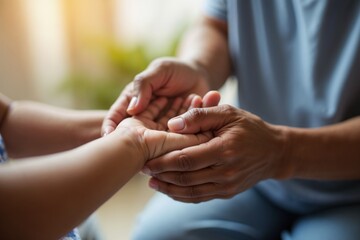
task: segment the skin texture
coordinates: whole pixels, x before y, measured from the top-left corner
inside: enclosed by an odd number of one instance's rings
[[[125,119],[113,132],[105,137],[96,139],[80,146],[76,147],[78,143],[90,138],[79,133],[80,141],[73,141],[73,146],[67,145],[66,140],[70,141],[74,134],[66,135],[84,124],[89,126],[93,126],[93,119],[87,119],[89,112],[55,111],[50,107],[29,102],[13,104],[0,127],[5,143],[13,142],[12,151],[15,156],[17,150],[22,151],[21,155],[34,155],[40,152],[24,151],[20,149],[27,144],[23,141],[19,141],[17,146],[8,128],[18,127],[15,136],[19,136],[36,139],[36,143],[30,143],[38,150],[37,144],[41,143],[43,148],[54,149],[55,154],[16,159],[0,166],[0,215],[3,220],[0,229],[1,236],[6,239],[57,239],[64,235],[79,224],[114,194],[134,175],[139,172],[147,160],[177,149],[199,144],[208,141],[212,136],[210,132],[197,134],[181,134],[166,132],[168,119],[180,114],[193,107],[198,107],[202,105],[202,99],[192,94],[185,101],[179,98],[175,99],[171,102],[166,98],[158,98],[153,100],[145,111],[134,117]],[[35,116],[40,122],[32,121],[16,121],[15,116],[26,116],[35,109]],[[10,101],[0,101],[1,110],[9,107]],[[97,131],[93,138],[99,137],[101,121],[97,121]],[[58,129],[49,130],[55,126],[62,127],[64,133],[63,137],[58,136],[62,131]],[[76,124],[69,133],[67,129],[69,121]],[[52,148],[52,144],[60,144],[65,143],[64,147]],[[210,99],[219,98],[217,93],[213,98],[210,92]],[[43,134],[36,136],[31,136],[39,131]],[[58,114],[63,117],[57,118],[53,116]],[[93,112],[97,118],[99,112]],[[40,121],[43,117],[48,121]],[[19,129],[23,130],[20,134]],[[81,121],[72,121],[76,119]],[[12,121],[16,122],[15,126]]]
[[[155,60],[142,72],[137,75],[134,79],[122,92],[119,97],[111,107],[102,125],[102,134],[107,134],[114,130],[121,120],[130,115],[135,115],[143,111],[147,106],[152,98],[160,96],[171,97],[186,97],[193,93],[204,97],[204,102],[207,103],[204,94],[211,89],[218,89],[225,82],[231,71],[229,54],[227,50],[227,37],[224,35],[227,31],[227,26],[223,22],[212,19],[206,18],[199,24],[199,28],[195,29],[186,36],[180,49],[178,58],[160,58]],[[213,106],[213,104],[205,105],[202,107]],[[208,68],[212,69],[209,73]],[[206,41],[202,40],[206,37]]]
[[[277,126],[264,122],[261,118],[245,111],[229,106],[220,106],[212,108],[194,109],[176,119],[169,122],[169,127],[171,131],[179,133],[198,133],[204,131],[212,131],[214,138],[207,143],[173,152],[148,162],[142,170],[153,177],[148,184],[153,188],[164,193],[177,200],[187,202],[200,202],[218,198],[229,198],[251,187],[260,181],[266,179],[288,179],[292,178],[334,180],[360,180],[360,160],[360,117],[355,117],[339,123],[314,129],[300,128],[293,128],[285,126]],[[127,110],[127,114],[133,114],[141,112],[151,98],[159,95],[174,96],[195,92],[199,94],[207,90],[206,85],[211,89],[217,89],[230,76],[232,69],[228,45],[227,27],[225,22],[204,16],[201,22],[192,28],[184,39],[177,59],[159,59],[152,65],[132,83],[132,91],[127,91],[130,97],[137,96],[137,102],[128,107],[127,102],[115,103],[106,118],[113,122],[104,122],[103,131],[108,125],[114,128],[121,119],[121,113]]]
[[[314,129],[303,129],[272,125],[265,122],[253,114],[226,105],[202,109],[194,109],[169,121],[169,130],[180,133],[192,133],[206,131],[213,131],[214,137],[209,142],[169,153],[147,163],[144,171],[154,177],[149,181],[151,187],[177,200],[185,202],[200,202],[218,198],[229,198],[249,188],[258,182],[267,178],[282,179],[294,178],[330,180],[349,180],[360,179],[358,158],[359,154],[360,135],[359,128],[360,118],[355,118],[335,125]]]
[[[19,158],[49,154],[71,149],[78,146],[100,137],[100,129],[101,123],[106,113],[105,111],[78,111],[60,108],[34,102],[26,101],[17,101],[12,103],[6,118],[1,126],[1,133],[5,142],[9,156],[13,158]]]

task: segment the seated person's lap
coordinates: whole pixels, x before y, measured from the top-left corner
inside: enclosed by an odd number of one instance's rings
[[[198,204],[192,204],[177,202],[166,196],[158,193],[148,204],[138,219],[133,236],[134,240],[185,240],[198,240],[202,239],[213,240],[233,240],[262,239],[307,240],[330,239],[355,240],[360,234],[360,205],[345,206],[321,211],[315,213],[302,216],[297,216],[281,209],[270,202],[255,190],[251,189],[232,198],[227,200],[214,200]]]
[[[359,239],[360,235],[360,204],[356,205],[351,205],[333,208],[316,212],[315,213],[306,215],[299,218],[294,222],[292,227],[289,232],[283,233],[283,240],[316,240],[321,239],[334,240],[338,239],[347,240],[355,240]]]
[[[134,237],[135,240],[177,240],[208,239],[206,240],[249,239],[278,239],[282,229],[287,228],[292,219],[292,215],[285,212],[268,201],[256,191],[251,189],[227,200],[214,200],[198,204],[191,204],[178,202],[173,200],[162,194],[157,194],[149,203],[139,218],[135,228]]]

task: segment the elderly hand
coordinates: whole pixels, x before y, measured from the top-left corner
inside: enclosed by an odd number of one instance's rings
[[[138,114],[144,111],[153,98],[158,97],[180,97],[185,98],[192,93],[202,96],[209,90],[209,88],[205,80],[204,73],[197,66],[177,60],[174,58],[161,58],[153,61],[146,70],[136,76],[133,82],[129,83],[112,106],[109,111],[103,122],[102,129],[102,134],[105,135],[113,131],[122,120],[129,116]]]
[[[133,117],[124,119],[117,127],[116,131],[125,131],[126,134],[134,134],[132,138],[144,157],[144,163],[148,160],[159,156],[173,150],[200,144],[207,141],[211,138],[211,132],[205,132],[194,134],[182,134],[167,132],[167,123],[169,119],[185,112],[190,109],[200,107],[203,103],[202,99],[199,96],[192,94],[184,101],[180,98],[176,98],[169,108],[167,98],[158,98],[151,102],[147,109],[140,114]],[[217,105],[220,100],[220,96],[218,92],[212,91],[205,95],[206,104],[213,104]]]
[[[179,201],[196,203],[217,198],[230,198],[252,186],[262,180],[270,178],[283,178],[288,176],[290,170],[284,158],[286,132],[281,127],[270,125],[251,113],[226,105],[216,107],[193,109],[178,117],[171,119],[168,124],[170,130],[179,133],[197,133],[212,130],[214,137],[210,141],[170,153],[148,162],[142,171],[153,176],[149,183],[151,187]]]

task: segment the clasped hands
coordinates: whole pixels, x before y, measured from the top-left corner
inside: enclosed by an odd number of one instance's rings
[[[127,117],[120,122],[115,131],[123,131],[123,133],[132,135],[131,139],[134,139],[135,144],[142,154],[138,154],[143,156],[143,166],[149,160],[174,150],[178,150],[187,147],[201,144],[211,139],[212,135],[211,131],[206,131],[194,134],[184,134],[169,132],[167,126],[169,119],[184,113],[189,110],[198,108],[205,104],[218,105],[220,98],[220,96],[218,92],[213,91],[206,94],[203,99],[197,95],[193,94],[184,99],[179,97],[174,99],[170,99],[163,97],[156,98],[150,102],[148,107],[141,113],[131,117]]]
[[[219,198],[230,198],[263,180],[271,178],[283,179],[289,177],[292,172],[291,165],[286,158],[287,132],[282,127],[267,123],[257,116],[229,105],[218,105],[219,95],[213,92],[206,94],[202,100],[197,96],[189,94],[196,93],[200,95],[209,90],[206,83],[204,71],[195,64],[167,58],[156,60],[143,72],[138,75],[133,82],[128,85],[113,105],[104,121],[102,130],[106,133],[122,127],[136,127],[140,133],[140,138],[144,137],[144,163],[143,172],[151,176],[149,186],[158,191],[163,193],[176,200],[184,202],[197,203]],[[186,101],[176,100],[164,116],[158,118],[161,109],[165,106],[166,98],[173,96],[185,97]],[[149,101],[156,96],[165,96],[154,101]],[[128,112],[136,117],[123,119],[129,116]],[[168,132],[158,130],[168,130]]]

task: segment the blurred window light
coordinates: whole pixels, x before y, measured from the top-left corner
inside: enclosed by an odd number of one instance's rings
[[[37,87],[37,92],[41,97],[51,101],[50,96],[46,96],[49,88],[53,88],[68,70],[66,44],[66,38],[64,34],[64,26],[60,0],[36,0],[36,2],[31,0],[23,0],[25,11],[29,43],[29,52],[34,76],[32,76]]]
[[[84,71],[93,76],[103,75],[102,79],[113,77],[106,73],[108,63],[102,59],[87,45],[91,39],[105,39],[113,41],[122,48],[141,45],[148,51],[155,53],[166,53],[174,42],[174,38],[186,27],[200,16],[200,7],[203,1],[180,0],[48,0],[14,0],[10,1],[1,1],[0,6],[6,13],[0,28],[4,25],[10,34],[0,35],[0,41],[19,45],[20,51],[4,51],[0,51],[0,62],[18,61],[23,59],[21,64],[9,64],[14,67],[0,73],[0,79],[6,79],[7,85],[2,81],[0,85],[4,92],[13,92],[22,87],[27,90],[20,90],[21,95],[26,91],[26,97],[54,104],[70,106],[72,101],[66,96],[54,95],[55,90],[68,74],[75,71]],[[7,76],[17,77],[17,80],[12,82]],[[157,54],[149,54],[153,57]],[[20,76],[19,72],[25,74]]]

